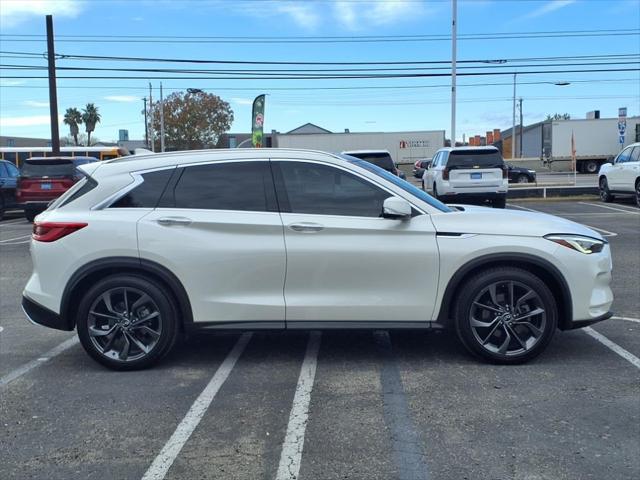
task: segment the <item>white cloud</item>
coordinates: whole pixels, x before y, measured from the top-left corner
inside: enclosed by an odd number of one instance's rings
[[[48,125],[50,124],[50,115],[35,115],[33,116],[2,117],[0,117],[0,127],[28,127]],[[64,117],[60,116],[58,121],[61,123],[63,118]]]
[[[371,26],[377,26],[398,23],[405,21],[415,20],[416,17],[423,15],[426,11],[421,3],[414,2],[410,0],[383,0],[373,4],[366,2],[361,3],[346,1],[337,1],[334,5],[334,15],[337,21],[350,30],[364,30]]]
[[[104,99],[113,102],[124,103],[128,103],[137,102],[141,100],[140,98],[136,96],[124,95],[112,95],[110,96],[105,96]]]
[[[32,100],[27,100],[23,102],[24,105],[37,108],[42,108],[49,107],[49,102],[36,101]]]
[[[4,87],[19,86],[24,85],[27,83],[24,81],[12,80],[0,79],[0,87]]]
[[[62,17],[76,17],[83,10],[85,1],[83,0],[1,0],[0,11],[0,23],[3,28],[9,28],[14,27],[30,19],[35,16],[41,17],[49,14]]]
[[[254,104],[252,99],[242,98],[233,97],[235,98],[231,98],[231,101],[239,105],[250,105]]]
[[[282,2],[278,2],[273,5],[274,11],[287,15],[299,26],[306,29],[314,29],[319,23],[320,17],[316,9],[313,5],[309,4]]]
[[[539,17],[563,8],[572,4],[576,2],[576,0],[551,0],[530,12],[520,17],[519,20],[530,19]]]

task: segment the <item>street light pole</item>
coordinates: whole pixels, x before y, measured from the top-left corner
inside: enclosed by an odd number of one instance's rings
[[[165,151],[165,136],[164,115],[163,91],[162,83],[160,81],[160,151],[163,152]]]
[[[455,147],[456,131],[456,59],[457,53],[456,49],[457,35],[457,0],[452,0],[452,61],[451,66],[452,70],[451,81],[451,147]]]
[[[515,159],[515,153],[516,149],[515,148],[516,134],[515,129],[516,131],[516,79],[517,73],[514,73],[513,78],[513,90],[512,113],[512,138],[511,145],[512,143],[511,156],[511,160]]]

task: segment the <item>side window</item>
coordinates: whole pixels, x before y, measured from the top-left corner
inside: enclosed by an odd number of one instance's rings
[[[630,156],[630,160],[628,160],[632,162],[636,162],[640,161],[640,146],[636,146],[633,150]]]
[[[278,183],[284,187],[284,191],[278,191],[280,205],[283,211],[295,213],[368,217],[380,217],[384,200],[392,195],[367,181],[347,172],[334,167],[312,163],[289,161],[278,162],[279,170],[277,174],[280,179]]]
[[[632,147],[628,147],[622,151],[617,157],[615,162],[616,164],[625,163],[629,161],[630,161],[631,151]]]
[[[0,178],[7,178],[9,175],[6,165],[4,162],[0,162]]]
[[[240,162],[216,163],[185,167],[174,189],[172,202],[175,208],[250,211],[277,211],[275,200],[275,194],[269,165],[267,161],[246,161]],[[162,206],[167,206],[171,203],[163,199]]]
[[[111,208],[155,208],[159,201],[175,169],[167,169],[154,172],[150,172],[142,175],[143,182],[111,205]]]
[[[15,178],[19,176],[19,170],[13,164],[7,163],[5,165],[8,171],[9,177]]]

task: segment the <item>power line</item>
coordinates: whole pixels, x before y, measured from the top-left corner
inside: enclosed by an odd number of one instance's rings
[[[56,43],[96,43],[100,44],[115,43],[160,43],[165,44],[196,43],[243,44],[261,44],[354,43],[438,42],[439,41],[449,41],[452,37],[448,34],[412,35],[325,36],[182,36],[160,35],[56,35]],[[601,30],[571,30],[493,33],[478,33],[458,34],[456,38],[460,41],[471,40],[492,40],[515,39],[594,37],[611,37],[640,35],[640,29],[605,29]],[[34,34],[0,34],[0,38],[7,42],[41,42],[45,36]]]

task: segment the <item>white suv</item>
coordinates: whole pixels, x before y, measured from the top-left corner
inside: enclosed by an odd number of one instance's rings
[[[492,146],[485,147],[451,147],[440,149],[435,155],[429,168],[424,171],[422,185],[424,190],[431,192],[433,196],[444,201],[454,202],[477,201],[484,201],[489,200],[494,207],[504,208],[506,204],[506,198],[508,190],[508,169],[498,149]]]
[[[611,163],[606,163],[601,166],[599,172],[599,191],[601,199],[605,202],[610,202],[614,200],[614,195],[635,195],[636,204],[640,207],[640,143],[634,143],[622,150]]]
[[[422,329],[452,327],[469,351],[492,362],[517,363],[531,359],[543,350],[557,329],[573,329],[611,317],[611,250],[600,234],[582,225],[551,216],[529,212],[473,207],[454,211],[412,185],[370,163],[350,157],[302,150],[236,149],[145,155],[82,166],[87,176],[36,218],[31,248],[34,270],[24,290],[23,308],[32,321],[53,328],[77,331],[83,346],[94,359],[113,369],[132,369],[151,365],[165,355],[182,332],[210,330],[357,328],[388,329]],[[421,260],[416,263],[415,252],[421,251]]]

